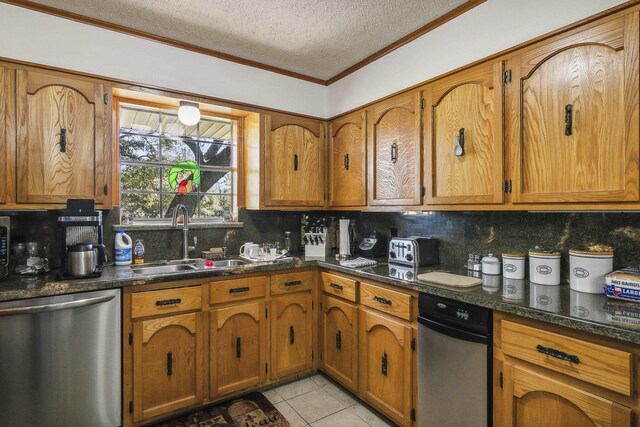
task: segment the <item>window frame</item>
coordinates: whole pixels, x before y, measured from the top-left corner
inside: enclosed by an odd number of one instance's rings
[[[244,204],[242,192],[244,185],[243,165],[244,161],[243,147],[244,137],[243,131],[244,127],[244,117],[236,115],[223,113],[208,108],[202,101],[194,100],[199,103],[201,114],[205,116],[216,117],[233,121],[232,130],[232,146],[235,142],[235,165],[231,165],[232,181],[231,195],[232,201],[232,222],[238,222],[238,211]],[[113,139],[113,168],[112,166],[114,192],[113,197],[113,205],[122,206],[121,177],[121,166],[127,161],[121,162],[120,157],[120,110],[121,104],[127,104],[135,106],[168,110],[177,110],[180,100],[189,98],[167,98],[168,103],[150,101],[118,96],[114,96],[112,105],[113,109],[112,135]],[[133,224],[170,223],[170,218],[162,217],[160,218],[137,218],[133,220]],[[200,217],[193,215],[189,221],[196,223],[210,223],[217,224],[221,222],[218,217]],[[160,160],[156,166],[165,168],[169,164],[161,164]],[[149,192],[153,194],[161,194],[162,190]],[[207,170],[215,170],[215,166]],[[161,139],[162,135],[157,136]]]

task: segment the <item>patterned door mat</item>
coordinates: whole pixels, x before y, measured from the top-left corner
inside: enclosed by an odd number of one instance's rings
[[[290,423],[285,418],[262,393],[254,392],[239,398],[212,405],[172,419],[155,424],[151,427],[251,427],[290,427]]]

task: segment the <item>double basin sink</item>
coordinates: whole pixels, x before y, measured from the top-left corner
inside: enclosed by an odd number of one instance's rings
[[[197,270],[205,268],[195,260],[186,260],[184,261],[168,261],[147,266],[133,267],[131,269],[134,274],[145,275],[151,275],[172,273]],[[224,260],[214,260],[212,268],[231,268],[241,266],[248,263],[239,259],[226,259]]]

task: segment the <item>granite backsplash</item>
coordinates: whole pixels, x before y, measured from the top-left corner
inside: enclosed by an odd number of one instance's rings
[[[370,212],[313,212],[310,217],[344,217],[355,219],[358,241],[374,229],[390,237],[394,228],[399,236],[419,235],[432,236],[440,240],[440,265],[459,267],[465,265],[469,252],[483,254],[517,250],[525,251],[537,245],[547,248],[556,248],[562,252],[564,280],[568,280],[568,249],[594,242],[609,244],[615,248],[614,268],[640,265],[640,213],[584,213],[474,212],[376,213]],[[291,230],[294,243],[299,243],[301,212],[253,211],[241,210],[238,219],[244,223],[244,228],[191,229],[189,235],[191,240],[195,235],[198,239],[197,252],[212,247],[227,246],[231,254],[237,254],[241,244],[246,241],[260,242],[282,240],[284,231]],[[57,231],[57,212],[12,212],[12,241],[24,241],[55,242]],[[146,261],[180,258],[182,238],[181,231],[167,227],[167,230],[126,232],[134,239],[143,239],[146,247]],[[109,259],[113,259],[113,225],[118,223],[118,209],[105,212],[105,242]]]

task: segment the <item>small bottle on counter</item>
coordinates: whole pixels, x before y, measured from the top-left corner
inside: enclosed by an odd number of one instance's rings
[[[482,265],[481,263],[481,259],[480,255],[474,255],[473,266],[473,271],[481,271]]]
[[[143,242],[143,240],[139,239],[135,242],[133,253],[133,263],[136,264],[144,264],[145,248]]]
[[[467,269],[469,270],[473,270],[474,262],[474,254],[470,253],[468,257],[467,264]]]

